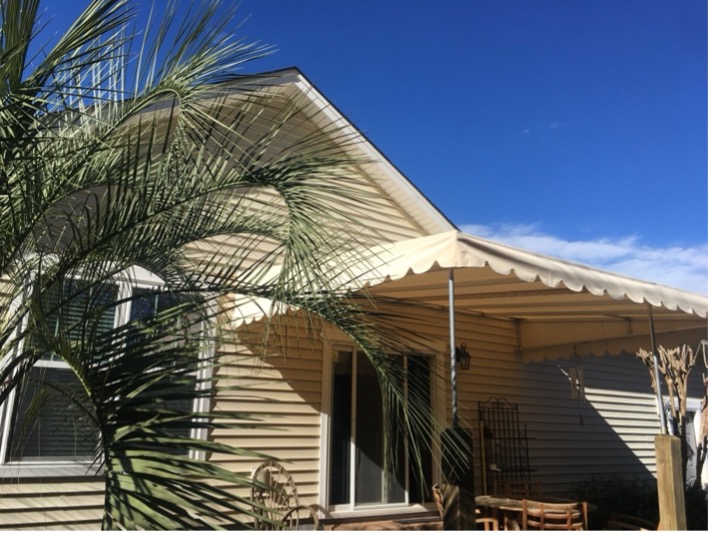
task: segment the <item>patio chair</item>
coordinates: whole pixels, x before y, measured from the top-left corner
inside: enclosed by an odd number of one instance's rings
[[[587,530],[587,502],[563,503],[557,503],[534,501],[522,499],[522,530]]]
[[[296,485],[293,478],[285,468],[276,462],[268,461],[257,467],[252,476],[254,484],[251,493],[255,518],[255,526],[257,530],[302,530],[312,528],[316,530],[320,529],[318,513],[314,506],[300,505]]]
[[[438,483],[432,486],[433,498],[440,516],[442,519],[444,516],[444,511],[443,496],[441,488]]]
[[[475,521],[477,525],[477,530],[484,530],[488,531],[492,530],[495,531],[499,530],[499,522],[496,518],[490,517],[476,517]]]
[[[504,479],[502,480],[495,480],[495,494],[515,498],[536,498],[542,496],[541,482],[536,480],[510,480]]]
[[[499,523],[498,518],[483,516],[481,510],[477,508],[475,511],[476,515],[475,521],[478,526],[477,530],[499,530]],[[444,501],[441,487],[436,483],[432,488],[433,497],[439,513],[440,518],[444,519]]]

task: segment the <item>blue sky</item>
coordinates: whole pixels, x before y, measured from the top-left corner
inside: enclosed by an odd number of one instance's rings
[[[630,0],[381,0],[337,1],[317,0],[242,0],[238,18],[246,18],[236,34],[277,47],[276,54],[253,65],[254,71],[296,66],[344,113],[348,116],[426,196],[463,230],[533,250],[702,293],[707,293],[708,237],[708,18],[706,1]],[[63,13],[77,12],[63,2]]]

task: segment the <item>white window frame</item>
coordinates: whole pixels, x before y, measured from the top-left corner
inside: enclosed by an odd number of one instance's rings
[[[340,350],[358,352],[357,347],[351,342],[345,340],[344,336],[336,336],[344,339],[336,340],[325,340],[323,346],[321,430],[320,442],[319,509],[328,511],[329,517],[340,518],[350,518],[372,516],[379,513],[386,514],[430,512],[436,509],[434,505],[410,502],[354,505],[354,471],[351,469],[351,502],[347,504],[331,505],[329,501],[330,489],[330,455],[331,419],[333,385],[332,380],[333,353]],[[444,386],[441,374],[436,372],[437,364],[436,351],[417,351],[423,356],[430,358],[430,395],[433,418],[438,419],[443,415],[438,392]],[[433,443],[432,475],[434,484],[439,481],[439,461],[436,456],[437,444]],[[406,498],[409,502],[409,474],[407,474],[408,486],[405,490]],[[351,461],[353,461],[353,452],[351,448]]]
[[[0,479],[10,478],[95,477],[102,473],[101,465],[93,460],[63,460],[59,459],[19,460],[6,460],[7,456],[10,436],[10,426],[13,408],[17,398],[17,389],[15,388],[0,409]],[[134,288],[159,288],[165,284],[160,278],[142,267],[135,266],[113,276],[111,281],[118,286],[118,301],[129,298]],[[129,301],[117,307],[114,319],[114,328],[129,322],[131,301]],[[37,361],[33,367],[69,369],[68,365],[60,360]],[[206,366],[201,366],[197,374],[198,383],[206,387],[212,371]],[[203,412],[209,409],[209,398],[195,399],[194,410]],[[192,430],[191,438],[207,439],[207,429]],[[212,356],[214,348],[211,343],[209,348],[201,352],[200,359],[204,360]],[[204,452],[190,451],[190,458],[204,459]]]

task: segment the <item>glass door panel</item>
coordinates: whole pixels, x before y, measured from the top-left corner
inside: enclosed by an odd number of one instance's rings
[[[358,354],[356,365],[357,370],[356,383],[356,413],[355,438],[356,504],[371,504],[384,502],[383,496],[384,440],[384,432],[383,403],[376,372],[369,359],[362,354]]]
[[[416,502],[422,502],[423,493],[419,488],[414,490],[415,502],[408,495],[407,487],[422,480],[421,472],[413,470],[410,457],[414,449],[402,427],[398,424],[399,410],[389,408],[382,397],[376,371],[369,359],[361,352],[340,350],[333,353],[332,380],[332,397],[329,452],[329,504],[358,506]],[[423,357],[392,357],[400,359],[403,372],[400,379],[407,381],[408,399],[412,394],[418,404],[424,402],[429,407],[430,400],[429,361]],[[425,484],[431,484],[431,459],[429,453],[416,446],[425,474]],[[414,394],[412,387],[425,389]]]
[[[332,399],[331,420],[329,502],[333,505],[350,503],[350,466],[352,395],[352,368],[353,356],[351,351],[336,351],[334,355],[332,381]]]

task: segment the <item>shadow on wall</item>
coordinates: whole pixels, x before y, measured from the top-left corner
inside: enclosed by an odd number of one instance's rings
[[[525,404],[520,406],[521,421],[526,424],[531,439],[529,448],[532,467],[544,475],[545,490],[556,492],[566,492],[574,482],[602,478],[654,481],[655,465],[654,438],[660,431],[655,397],[650,385],[650,376],[645,366],[632,355],[621,355],[614,357],[593,357],[525,364],[523,372],[526,377],[527,398],[536,398],[535,405]]]
[[[582,357],[575,360],[561,360],[525,364],[523,372],[526,377],[526,399],[536,398],[535,405],[521,404],[521,421],[527,425],[530,441],[531,466],[545,475],[544,483],[553,491],[567,491],[571,482],[605,478],[653,482],[656,471],[654,440],[661,430],[655,398],[648,369],[633,355]],[[689,399],[703,396],[703,383],[700,369],[693,369],[689,381]]]

